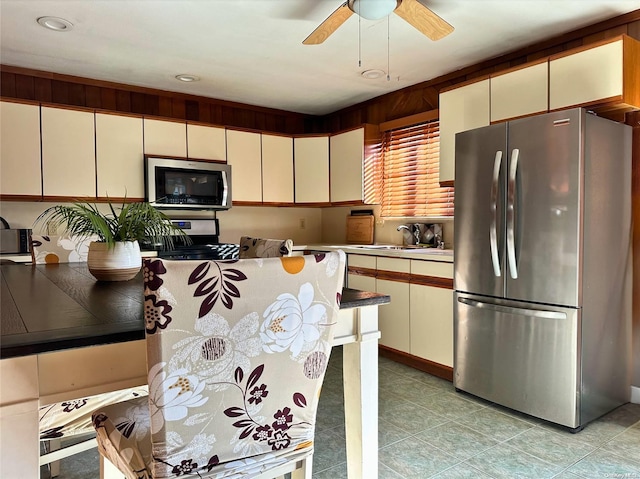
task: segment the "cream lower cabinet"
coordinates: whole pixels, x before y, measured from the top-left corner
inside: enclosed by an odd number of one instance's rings
[[[453,367],[453,290],[445,285],[435,286],[413,282],[410,286],[410,321],[411,337],[410,354],[440,364]],[[412,278],[424,277],[439,278],[453,278],[453,263],[411,260],[411,268]]]
[[[379,307],[379,328],[381,332],[380,344],[424,360],[451,368],[453,367],[453,263],[428,260],[421,260],[348,254],[348,287],[362,290],[388,294],[391,298],[391,303]]]
[[[261,141],[261,133],[248,132],[228,129],[226,132],[227,144],[227,162],[232,168],[232,201],[262,202],[262,164]]]
[[[409,302],[410,286],[408,281],[410,270],[410,261],[406,259],[383,257],[377,257],[376,292],[386,294],[391,297],[391,303],[379,306],[379,328],[381,332],[380,344],[400,351],[409,352],[411,339]],[[383,270],[395,273],[402,273],[406,275],[407,281],[403,282],[396,279],[384,279]]]
[[[30,105],[1,101],[0,109],[0,190],[3,195],[23,195],[40,196],[42,193],[40,127],[40,107],[36,105]]]
[[[83,197],[96,198],[95,142],[94,113],[90,112],[47,107],[41,107],[41,114],[43,195],[48,196]]]
[[[329,202],[330,198],[329,191],[329,140],[327,136],[294,138],[295,203],[308,203]]]
[[[439,166],[439,182],[450,182],[455,180],[455,137],[457,133],[488,125],[490,124],[490,79],[483,79],[439,94],[440,159]]]
[[[97,195],[103,197],[107,196],[112,197],[144,198],[144,166],[143,143],[143,122],[141,118],[96,113],[95,117],[96,139]]]

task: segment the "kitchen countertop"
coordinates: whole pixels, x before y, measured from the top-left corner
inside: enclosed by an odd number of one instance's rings
[[[330,251],[340,249],[349,254],[358,254],[424,260],[453,263],[454,257],[454,253],[452,249],[423,248],[413,248],[400,245],[381,244],[367,245],[362,245],[346,244],[342,245],[330,244],[294,244],[293,251]]]
[[[0,265],[0,282],[2,298],[0,304],[2,321],[0,325],[1,335],[0,359],[79,347],[144,339],[142,272],[130,281],[106,282],[97,282],[89,272],[86,263],[70,263],[47,265],[29,265],[14,263]],[[341,310],[388,303],[391,298],[387,295],[345,288],[342,293]]]

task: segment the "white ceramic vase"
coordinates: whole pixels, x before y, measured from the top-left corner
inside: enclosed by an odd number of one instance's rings
[[[115,247],[109,248],[106,243],[98,242],[90,242],[87,261],[88,269],[95,278],[101,281],[125,281],[134,278],[141,268],[142,262],[140,248],[137,241],[116,242]]]

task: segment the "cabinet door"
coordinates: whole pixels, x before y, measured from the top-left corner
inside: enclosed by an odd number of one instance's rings
[[[9,195],[31,195],[38,196],[42,194],[41,175],[40,132],[40,106],[5,102],[0,102],[0,186],[2,194]]]
[[[455,181],[455,133],[489,125],[490,121],[490,105],[489,78],[456,89],[441,93],[439,97],[440,146],[439,182]]]
[[[186,124],[182,122],[176,122],[159,120],[155,120],[144,118],[144,150],[145,154],[164,156],[187,157],[186,140]]]
[[[331,202],[350,201],[361,201],[363,198],[363,169],[364,147],[364,128],[358,129],[335,135],[330,137],[330,176]]]
[[[495,122],[504,120],[548,111],[548,60],[530,66],[520,67],[519,69],[502,74],[498,74],[491,77],[490,82],[491,121]]]
[[[95,118],[96,124],[96,156],[98,196],[137,198],[144,198],[143,123],[142,118],[103,114],[98,113]]]
[[[351,272],[347,276],[347,285],[349,288],[374,292],[376,291],[376,277],[375,279],[377,261],[375,256],[371,256],[354,254],[347,254],[347,262],[348,268],[356,268],[362,270],[368,270],[365,275]]]
[[[198,159],[203,159],[216,160],[225,162],[227,160],[226,151],[226,142],[225,129],[221,128],[199,125],[187,124],[187,153],[189,158]]]
[[[258,133],[247,132],[232,130],[226,130],[227,146],[227,163],[232,166],[232,181],[233,201],[243,201],[262,202],[262,177],[261,154],[261,135]]]
[[[295,203],[329,202],[329,142],[328,137],[311,137],[307,138],[294,138]]]
[[[453,290],[438,287],[415,284],[410,284],[410,319],[411,339],[410,354],[441,364],[452,367],[453,363]]]
[[[550,110],[590,103],[615,97],[621,97],[623,93],[623,42],[621,40],[558,58],[553,58],[550,62]]]
[[[411,354],[433,362],[452,367],[453,363],[453,263],[445,262],[411,260],[412,283],[410,287],[410,308]],[[439,284],[435,286],[425,284],[430,282]],[[449,285],[444,279],[450,280]]]
[[[84,197],[96,197],[95,143],[94,114],[89,112],[62,109],[46,107],[41,107],[42,130],[42,159],[43,181],[43,194],[50,196]]]
[[[262,175],[263,197],[263,202],[289,203],[293,203],[294,199],[293,143],[293,138],[281,136],[262,134]]]
[[[410,353],[410,338],[409,283],[410,261],[406,259],[385,257],[377,257],[377,273],[379,277],[376,280],[376,291],[391,296],[391,303],[379,306],[379,328],[381,332],[380,344],[405,352]],[[386,272],[400,273],[398,279],[380,279]],[[402,274],[406,275],[406,281],[400,281]]]

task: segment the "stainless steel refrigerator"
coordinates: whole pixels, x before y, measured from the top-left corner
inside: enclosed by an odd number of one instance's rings
[[[456,134],[454,324],[454,387],[504,406],[578,431],[588,422],[630,400],[631,309],[630,252],[631,228],[631,127],[598,117],[579,108],[515,120]]]

